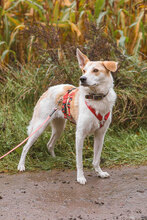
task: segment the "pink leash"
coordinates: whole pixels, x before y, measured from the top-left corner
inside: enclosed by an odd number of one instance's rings
[[[29,135],[31,136],[29,136],[19,144],[8,152],[2,156],[0,158],[1,160],[3,158],[12,152],[23,144],[32,136],[47,122],[56,111],[57,109],[56,107],[52,112],[46,119],[34,132]]]

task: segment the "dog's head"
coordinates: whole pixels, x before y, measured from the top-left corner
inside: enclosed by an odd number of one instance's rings
[[[115,72],[117,69],[117,64],[119,63],[112,61],[90,61],[87,56],[82,53],[78,48],[77,50],[77,57],[79,65],[83,73],[83,74],[80,78],[80,85],[85,87],[94,88],[100,86],[104,86],[107,84],[112,84],[113,86],[113,80],[111,74],[111,72]]]

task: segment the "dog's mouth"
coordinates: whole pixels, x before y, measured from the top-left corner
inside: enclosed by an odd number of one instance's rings
[[[81,81],[81,86],[86,87],[93,87],[98,86],[98,83],[95,83],[91,85],[86,83],[82,83]]]
[[[89,84],[85,83],[81,83],[81,86],[87,87],[91,86]]]

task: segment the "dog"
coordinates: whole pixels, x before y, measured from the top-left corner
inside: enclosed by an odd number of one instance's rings
[[[83,74],[80,78],[80,82],[77,88],[72,85],[68,84],[63,84],[50,87],[40,98],[35,107],[34,110],[33,116],[28,127],[28,136],[38,127],[39,127],[56,106],[58,109],[52,116],[45,125],[41,128],[31,137],[29,139],[25,146],[24,146],[18,166],[19,171],[25,171],[25,161],[26,155],[30,148],[39,136],[40,136],[50,122],[52,129],[52,134],[50,139],[47,145],[48,150],[53,157],[55,157],[54,148],[56,142],[59,137],[64,129],[66,120],[67,118],[76,124],[76,156],[77,178],[77,182],[81,184],[85,184],[87,182],[83,171],[82,152],[84,140],[89,134],[94,134],[94,148],[93,165],[97,175],[103,178],[109,177],[109,174],[107,172],[103,172],[100,166],[100,158],[102,150],[104,139],[105,134],[111,122],[112,114],[112,110],[116,100],[116,94],[113,88],[113,78],[110,72],[116,72],[118,63],[114,61],[90,61],[86,55],[84,55],[78,48],[76,53],[78,62]]]

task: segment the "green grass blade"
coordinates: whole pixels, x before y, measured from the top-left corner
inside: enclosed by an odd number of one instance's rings
[[[103,9],[105,4],[105,0],[96,0],[95,5],[95,18],[98,18],[100,13]]]

